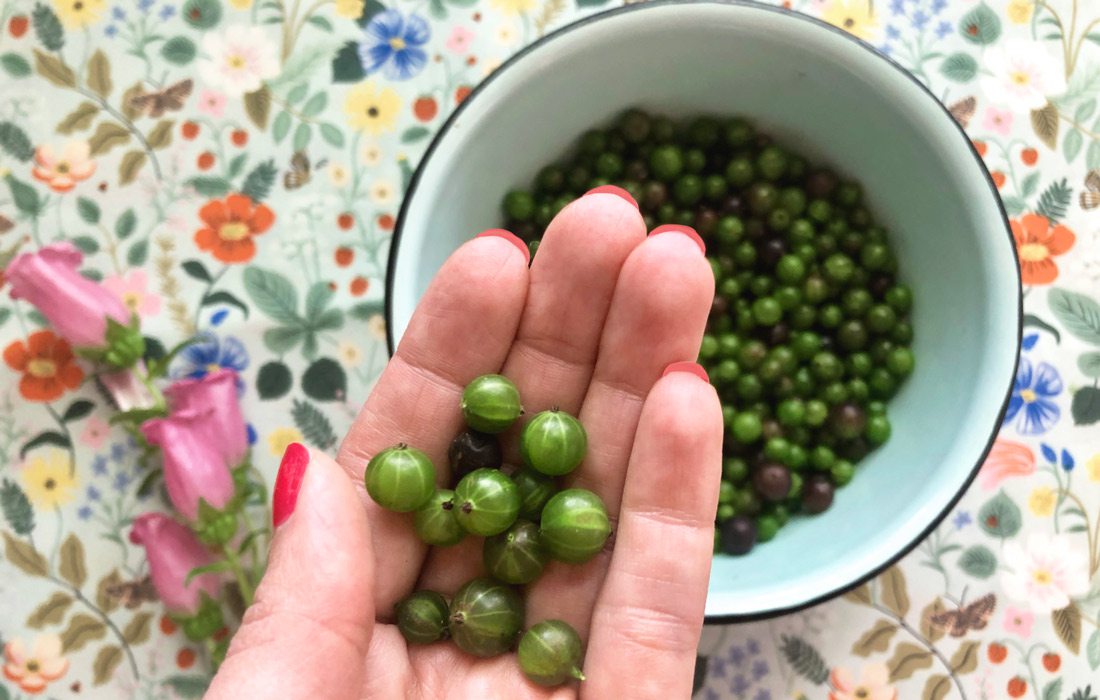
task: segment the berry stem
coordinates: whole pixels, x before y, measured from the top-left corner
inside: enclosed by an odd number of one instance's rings
[[[575,666],[570,670],[570,674],[575,680],[582,681],[586,680],[586,676],[583,673],[580,668]]]

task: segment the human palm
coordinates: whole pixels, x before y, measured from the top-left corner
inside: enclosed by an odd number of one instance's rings
[[[422,300],[398,348],[345,439],[336,462],[315,451],[298,470],[284,459],[275,491],[277,532],[267,573],[210,691],[210,698],[605,698],[688,697],[709,572],[721,456],[722,424],[719,400],[693,364],[713,296],[713,277],[694,235],[674,230],[647,237],[641,213],[624,198],[600,192],[575,201],[554,219],[530,268],[515,239],[488,232],[463,245],[444,265]],[[423,587],[451,596],[464,582],[483,574],[480,538],[470,537],[450,548],[428,548],[414,534],[410,516],[383,510],[366,495],[361,476],[370,456],[401,441],[428,452],[443,482],[449,481],[446,454],[450,440],[463,428],[458,402],[463,386],[477,375],[501,372],[518,385],[528,416],[555,405],[579,417],[589,433],[586,461],[565,480],[602,496],[615,531],[604,552],[581,566],[550,562],[541,578],[525,590],[527,625],[546,619],[567,620],[586,642],[585,682],[546,690],[524,679],[513,654],[478,660],[448,643],[409,646],[392,623],[395,603]],[[515,445],[505,441],[506,462],[519,462]],[[280,515],[280,499],[288,499],[293,516]]]

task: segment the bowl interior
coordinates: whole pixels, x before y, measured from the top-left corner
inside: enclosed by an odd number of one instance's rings
[[[570,28],[533,48],[496,74],[462,108],[430,151],[405,205],[391,273],[392,330],[399,339],[418,300],[444,259],[471,234],[500,224],[499,201],[508,188],[528,184],[541,166],[560,157],[584,130],[635,104],[668,114],[745,114],[797,150],[861,180],[873,212],[889,227],[904,279],[913,286],[916,372],[890,406],[893,439],[862,463],[852,484],[839,491],[834,507],[821,516],[796,519],[774,540],[743,558],[715,557],[707,605],[708,616],[752,615],[792,608],[841,589],[883,566],[920,537],[956,499],[992,439],[1013,373],[1019,330],[1019,285],[1014,254],[999,205],[982,168],[955,123],[913,79],[848,36],[805,18],[765,7],[705,1],[634,6]]]

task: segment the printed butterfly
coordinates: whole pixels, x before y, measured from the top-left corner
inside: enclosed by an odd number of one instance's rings
[[[963,607],[953,610],[948,610],[931,615],[929,619],[933,625],[944,628],[954,637],[963,637],[967,631],[984,629],[996,606],[996,599],[993,593],[984,596]]]
[[[167,111],[173,111],[180,110],[192,92],[193,84],[192,79],[186,79],[159,91],[146,93],[134,96],[130,100],[130,108],[154,118],[160,117]]]
[[[1097,208],[1100,204],[1100,169],[1093,169],[1086,175],[1085,182],[1086,191],[1082,191],[1080,195],[1080,206],[1087,210]]]

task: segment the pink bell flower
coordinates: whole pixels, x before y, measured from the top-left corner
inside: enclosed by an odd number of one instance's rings
[[[188,528],[162,513],[151,512],[140,515],[134,520],[129,536],[131,542],[145,546],[152,583],[169,612],[192,615],[199,611],[202,592],[215,599],[219,595],[220,577],[213,573],[199,574],[186,584],[187,576],[193,569],[212,563],[216,559]]]
[[[224,508],[233,496],[235,488],[231,473],[225,459],[219,452],[206,418],[200,412],[184,411],[162,418],[151,419],[141,424],[142,433],[150,444],[161,449],[163,457],[164,479],[168,495],[175,509],[192,522],[197,521],[200,498],[218,510]]]
[[[240,408],[237,390],[237,373],[223,368],[197,379],[182,379],[175,382],[165,391],[172,414],[187,412],[196,413],[202,425],[206,441],[214,447],[228,466],[233,467],[240,465],[248,449],[247,429]]]

